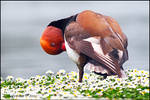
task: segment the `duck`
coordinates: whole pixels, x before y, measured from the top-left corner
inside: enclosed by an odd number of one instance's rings
[[[123,68],[123,64],[128,60],[128,49],[127,51],[128,41],[127,36],[123,33],[120,26],[116,20],[109,16],[103,15],[90,10],[86,10],[70,17],[55,21],[51,22],[48,26],[51,26],[60,29],[63,36],[64,41],[62,42],[65,46],[65,50],[67,54],[71,59],[77,66],[79,70],[79,82],[82,82],[82,80],[84,73],[84,69],[85,67],[89,69],[90,71],[94,71],[95,73],[100,75],[104,75],[106,79],[107,76],[116,75],[120,78],[122,78],[127,77]]]

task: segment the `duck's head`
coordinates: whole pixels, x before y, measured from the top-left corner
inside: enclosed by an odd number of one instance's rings
[[[52,55],[56,55],[64,51],[66,51],[64,40],[63,34],[64,35],[65,28],[68,24],[71,21],[69,20],[75,21],[77,14],[73,16],[72,16],[62,19],[50,22],[47,27],[44,31],[40,39],[40,42],[41,46],[45,52]]]
[[[44,31],[40,39],[40,42],[41,46],[45,52],[52,55],[56,55],[61,53],[62,52],[66,50],[65,47],[63,36],[62,30],[53,26],[48,26]]]

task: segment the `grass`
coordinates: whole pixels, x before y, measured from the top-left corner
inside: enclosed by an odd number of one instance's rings
[[[137,70],[135,69],[133,70],[126,70],[127,78],[117,78],[117,76],[110,76],[105,79],[104,80],[102,76],[96,75],[94,73],[90,73],[90,74],[85,73],[83,78],[83,82],[81,83],[78,82],[78,76],[77,72],[74,72],[66,73],[65,70],[61,70],[55,74],[51,71],[47,71],[45,75],[40,76],[40,75],[34,76],[36,77],[31,77],[28,79],[16,78],[15,80],[13,76],[8,76],[4,81],[1,77],[1,86],[0,84],[1,92],[1,98],[9,99],[40,99],[38,98],[46,99],[44,98],[51,99],[62,99],[66,98],[70,99],[79,98],[81,99],[86,98],[90,99],[93,98],[106,98],[104,99],[124,98],[129,99],[148,100],[150,95],[149,94],[150,87],[149,86],[149,72],[141,70]]]

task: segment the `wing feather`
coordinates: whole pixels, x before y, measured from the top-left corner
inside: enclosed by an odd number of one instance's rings
[[[116,74],[120,77],[121,77],[120,68],[120,67],[117,61],[110,57],[110,58],[105,56],[105,55],[95,52],[93,47],[91,43],[87,41],[75,41],[74,39],[74,43],[77,45],[74,45],[72,44],[75,49],[79,54],[83,54],[102,64],[106,66],[104,67],[110,70],[110,71]]]

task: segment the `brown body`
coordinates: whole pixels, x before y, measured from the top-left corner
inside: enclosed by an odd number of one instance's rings
[[[82,79],[84,70],[84,66],[88,63],[89,63],[91,59],[96,63],[99,63],[99,68],[104,69],[100,71],[107,70],[107,75],[118,75],[119,77],[123,77],[121,70],[123,70],[122,68],[122,64],[128,59],[127,46],[127,39],[126,37],[121,30],[120,26],[119,25],[113,18],[106,16],[90,11],[86,10],[88,11],[84,11],[79,14],[78,15],[76,21],[72,22],[66,27],[65,31],[65,35],[66,41],[71,49],[72,49],[79,55],[79,59],[76,62],[77,65],[79,69],[79,80],[81,83]],[[121,57],[117,58],[118,55],[112,52],[119,50],[123,52],[123,54]],[[100,46],[103,53],[98,53],[94,45],[98,45]],[[107,56],[107,57],[105,56],[106,54]],[[91,37],[91,42],[90,40]]]

